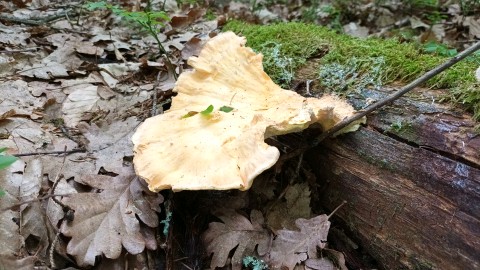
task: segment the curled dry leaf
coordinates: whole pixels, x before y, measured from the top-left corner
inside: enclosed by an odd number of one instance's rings
[[[330,222],[327,215],[322,215],[309,219],[299,219],[295,222],[300,231],[279,230],[277,236],[273,242],[272,249],[270,253],[269,261],[276,270],[284,266],[289,268],[287,269],[294,269],[295,265],[304,261],[310,258],[317,258],[317,246],[323,249],[326,245]]]
[[[232,210],[223,210],[217,216],[225,223],[215,222],[210,223],[208,229],[203,235],[204,240],[208,254],[213,254],[210,266],[212,270],[213,268],[225,266],[230,252],[236,247],[231,260],[232,265],[232,269],[241,269],[242,262],[242,258],[248,255],[252,255],[255,250],[255,246],[258,244],[257,251],[260,256],[265,255],[270,247],[271,241],[271,236],[267,230],[262,227],[264,220],[260,211],[252,210],[250,220]]]
[[[94,265],[96,256],[104,255],[108,258],[114,259],[119,257],[123,247],[131,254],[138,254],[143,251],[145,247],[156,249],[151,244],[155,242],[154,235],[148,232],[143,234],[140,222],[150,227],[157,227],[159,222],[156,212],[160,211],[159,204],[163,202],[163,197],[158,194],[151,193],[129,168],[128,170],[115,177],[100,175],[89,175],[83,177],[78,181],[84,184],[100,190],[95,193],[79,193],[63,199],[64,203],[75,210],[75,216],[72,222],[62,224],[61,231],[65,236],[72,237],[67,247],[67,252],[75,257],[78,264],[82,266]]]

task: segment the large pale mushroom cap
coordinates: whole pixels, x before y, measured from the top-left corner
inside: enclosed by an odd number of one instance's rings
[[[249,48],[244,47],[246,40],[228,31],[209,40],[198,57],[191,57],[188,62],[194,69],[181,74],[174,90],[179,93],[172,101],[171,109],[163,114],[147,119],[137,130],[132,139],[134,144],[134,164],[137,174],[147,181],[151,190],[156,191],[170,188],[175,191],[184,190],[219,190],[236,189],[245,190],[251,187],[254,178],[275,164],[280,154],[278,149],[265,143],[265,139],[271,136],[303,130],[313,123],[319,122],[325,130],[354,113],[353,108],[345,102],[331,96],[326,96],[320,99],[303,97],[292,91],[282,89],[274,83],[262,69],[262,54],[256,54]],[[188,112],[201,112],[207,109],[211,104],[214,109],[212,113],[206,114],[198,113],[194,115]],[[229,112],[219,111],[222,106],[234,108]],[[349,126],[348,130],[356,129],[359,123]]]

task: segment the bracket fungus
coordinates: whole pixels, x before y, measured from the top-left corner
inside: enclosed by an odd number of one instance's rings
[[[320,98],[306,98],[292,91],[282,89],[271,80],[263,70],[262,63],[262,55],[245,46],[246,40],[229,31],[218,35],[207,42],[198,57],[191,57],[188,62],[194,70],[183,72],[179,77],[174,90],[178,95],[173,98],[171,108],[163,114],[149,118],[139,126],[132,138],[134,146],[134,165],[137,174],[148,182],[150,190],[157,191],[170,188],[175,191],[186,190],[220,190],[235,189],[246,190],[250,188],[255,177],[275,164],[280,154],[278,149],[265,143],[265,139],[272,136],[301,131],[314,123],[319,123],[325,131],[338,122],[354,113],[354,109],[347,103],[333,96],[324,96]],[[341,132],[357,130],[360,121],[356,121]]]

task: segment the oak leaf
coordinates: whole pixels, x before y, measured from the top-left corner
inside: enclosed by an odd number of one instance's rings
[[[310,206],[311,197],[310,196],[311,192],[307,183],[297,183],[299,184],[289,185],[285,193],[285,201],[277,202],[266,215],[266,222],[271,229],[275,231],[282,229],[288,229],[290,230],[295,229],[295,221],[299,218],[309,218],[313,215]]]
[[[321,215],[310,219],[305,219],[301,218],[296,220],[295,224],[301,231],[281,230],[277,231],[277,237],[274,239],[270,256],[268,260],[275,269],[281,268],[283,266],[288,267],[288,269],[294,269],[295,265],[304,261],[310,258],[317,258],[317,247],[325,248],[328,233],[330,226],[329,216],[325,215]]]
[[[213,254],[210,266],[211,270],[217,267],[222,267],[226,265],[230,252],[235,248],[231,261],[232,269],[241,269],[242,262],[242,258],[248,255],[253,255],[256,245],[258,254],[263,257],[268,251],[271,244],[271,236],[269,232],[261,226],[265,221],[260,211],[253,209],[250,215],[250,220],[242,215],[239,214],[233,210],[222,210],[216,216],[224,222],[214,222],[210,223],[208,228],[203,237],[208,254]]]
[[[75,212],[74,221],[62,223],[61,232],[71,238],[67,247],[67,252],[75,257],[79,266],[95,265],[95,257],[103,255],[111,260],[119,257],[123,247],[131,254],[138,254],[143,251],[145,247],[152,249],[156,248],[153,234],[143,231],[140,221],[151,228],[158,226],[159,222],[156,212],[160,212],[159,204],[164,201],[160,194],[152,193],[145,186],[135,175],[132,170],[127,171],[115,177],[103,175],[87,175],[76,181],[94,188],[99,192],[89,193],[78,193],[63,199],[63,203],[72,208]]]

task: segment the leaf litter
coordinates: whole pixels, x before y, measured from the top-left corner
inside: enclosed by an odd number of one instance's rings
[[[108,12],[103,11],[90,14],[69,13],[41,27],[0,20],[0,94],[0,147],[7,146],[9,154],[56,151],[85,150],[65,156],[59,155],[27,156],[0,173],[0,187],[7,192],[0,200],[0,209],[9,208],[0,213],[0,267],[7,269],[31,269],[36,265],[53,265],[48,253],[53,247],[58,257],[53,261],[60,266],[80,266],[95,265],[99,257],[111,258],[117,265],[124,265],[122,259],[126,251],[135,254],[160,248],[155,230],[159,224],[160,205],[164,197],[149,192],[142,181],[136,178],[129,161],[132,156],[130,135],[152,106],[167,96],[160,93],[160,100],[152,101],[153,85],[160,85],[160,92],[169,92],[173,87],[173,76],[167,73],[164,60],[155,52],[156,40],[132,28]],[[325,248],[330,223],[328,215],[313,216],[310,206],[310,187],[304,183],[291,183],[283,197],[270,208],[260,207],[249,211],[249,216],[241,214],[248,203],[226,203],[232,209],[212,210],[218,219],[210,223],[203,235],[208,253],[212,255],[211,268],[229,265],[238,270],[244,256],[257,256],[275,268],[286,267],[292,270],[297,263],[304,263],[306,269],[346,269],[343,253]],[[150,1],[155,9],[163,4],[173,20],[158,37],[169,51],[178,74],[186,67],[185,60],[197,54],[207,39],[213,36],[226,17],[265,22],[295,19],[305,19],[307,8],[314,8],[315,20],[355,36],[385,36],[393,33],[392,29],[402,33],[412,29],[424,40],[451,42],[453,36],[464,41],[480,37],[479,18],[452,4],[448,7],[449,19],[442,19],[466,31],[453,33],[424,14],[406,15],[399,11],[392,0],[388,8],[352,2],[349,7],[358,20],[354,21],[336,20],[334,12],[327,12],[328,2],[315,7],[302,6],[301,1],[288,7],[257,0],[254,14],[248,4],[224,1],[211,6],[227,12],[211,20],[205,20],[209,12],[204,7],[169,1]],[[35,20],[64,12],[62,1],[0,1],[1,10],[21,20]],[[14,205],[49,194],[56,179],[55,194],[71,194],[57,199],[63,206],[51,199],[26,203],[10,209]],[[270,182],[255,195],[262,194],[264,199],[275,201],[274,182]],[[65,206],[75,210],[74,220],[67,221],[63,210]],[[58,230],[65,237],[53,245]],[[155,83],[159,71],[165,79]],[[139,7],[131,0],[127,7]]]
[[[82,266],[95,264],[96,256],[103,255],[108,258],[114,259],[119,257],[123,247],[131,254],[139,254],[147,247],[151,249],[157,248],[155,239],[151,239],[152,234],[142,234],[140,221],[149,227],[154,228],[158,226],[158,220],[156,212],[160,212],[159,204],[163,202],[163,198],[157,194],[149,192],[147,187],[139,180],[131,170],[127,169],[116,177],[101,175],[85,175],[77,181],[100,191],[95,193],[77,193],[63,199],[63,203],[75,211],[74,221],[62,223],[61,231],[64,235],[72,237],[67,246],[67,252],[75,257],[78,264]]]

